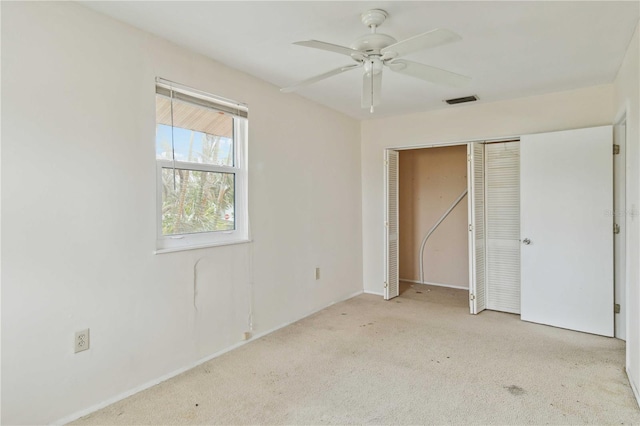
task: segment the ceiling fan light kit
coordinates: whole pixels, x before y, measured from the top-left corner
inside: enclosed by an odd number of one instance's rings
[[[347,65],[304,80],[294,85],[280,89],[284,93],[291,92],[346,71],[362,67],[364,69],[361,102],[362,108],[369,108],[371,113],[375,112],[374,107],[380,104],[381,85],[383,70],[385,66],[393,71],[433,83],[453,87],[462,87],[471,81],[469,77],[419,63],[398,58],[414,52],[461,40],[460,36],[446,29],[435,29],[398,42],[395,38],[389,35],[377,32],[377,28],[387,19],[389,13],[380,9],[373,9],[365,12],[360,16],[363,24],[370,28],[371,32],[358,38],[347,47],[315,40],[302,41],[293,43],[301,46],[319,49],[349,56],[356,64]]]

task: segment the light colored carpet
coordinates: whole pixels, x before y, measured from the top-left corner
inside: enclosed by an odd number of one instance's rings
[[[516,315],[487,311],[476,316],[468,315],[467,292],[423,285],[405,285],[403,295],[391,301],[383,301],[381,297],[365,294],[330,307],[314,315],[199,366],[181,375],[78,420],[76,424],[584,424],[640,424],[640,414],[624,372],[624,341],[523,322]]]

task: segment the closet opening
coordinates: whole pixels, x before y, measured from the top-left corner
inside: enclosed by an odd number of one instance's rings
[[[397,185],[395,189],[388,191],[388,201],[391,205],[396,198],[397,211],[387,210],[388,218],[397,215],[397,226],[389,226],[388,239],[389,247],[396,246],[397,258],[396,266],[388,271],[397,270],[399,281],[396,293],[401,294],[409,290],[431,292],[433,296],[456,300],[455,305],[477,314],[486,309],[520,314],[520,144],[518,140],[483,142],[396,151],[393,160]],[[389,174],[388,183],[394,181],[393,174]]]
[[[399,152],[398,185],[398,218],[399,230],[398,234],[400,294],[410,288],[416,289],[421,288],[424,292],[435,290],[430,286],[459,290],[438,292],[451,297],[457,294],[460,298],[460,290],[469,293],[469,247],[467,177],[467,145],[462,145],[403,150]],[[465,310],[467,295],[463,294],[461,299]]]

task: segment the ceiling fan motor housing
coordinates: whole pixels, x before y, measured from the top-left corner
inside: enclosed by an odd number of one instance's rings
[[[376,29],[385,21],[388,16],[387,12],[381,9],[374,9],[364,12],[361,16],[361,20],[363,24],[370,28],[372,32],[369,34],[364,35],[355,40],[350,46],[351,48],[367,54],[379,55],[381,49],[391,45],[397,43],[396,39],[386,34],[376,33]]]
[[[380,54],[380,50],[397,42],[395,38],[386,34],[378,33],[370,33],[362,36],[355,40],[350,46],[352,48],[368,54]]]

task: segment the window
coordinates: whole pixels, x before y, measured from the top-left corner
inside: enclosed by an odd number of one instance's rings
[[[247,183],[246,151],[247,145],[247,122],[248,112],[246,106],[160,79],[156,80],[156,147],[157,181],[157,252],[171,251],[248,241]]]

